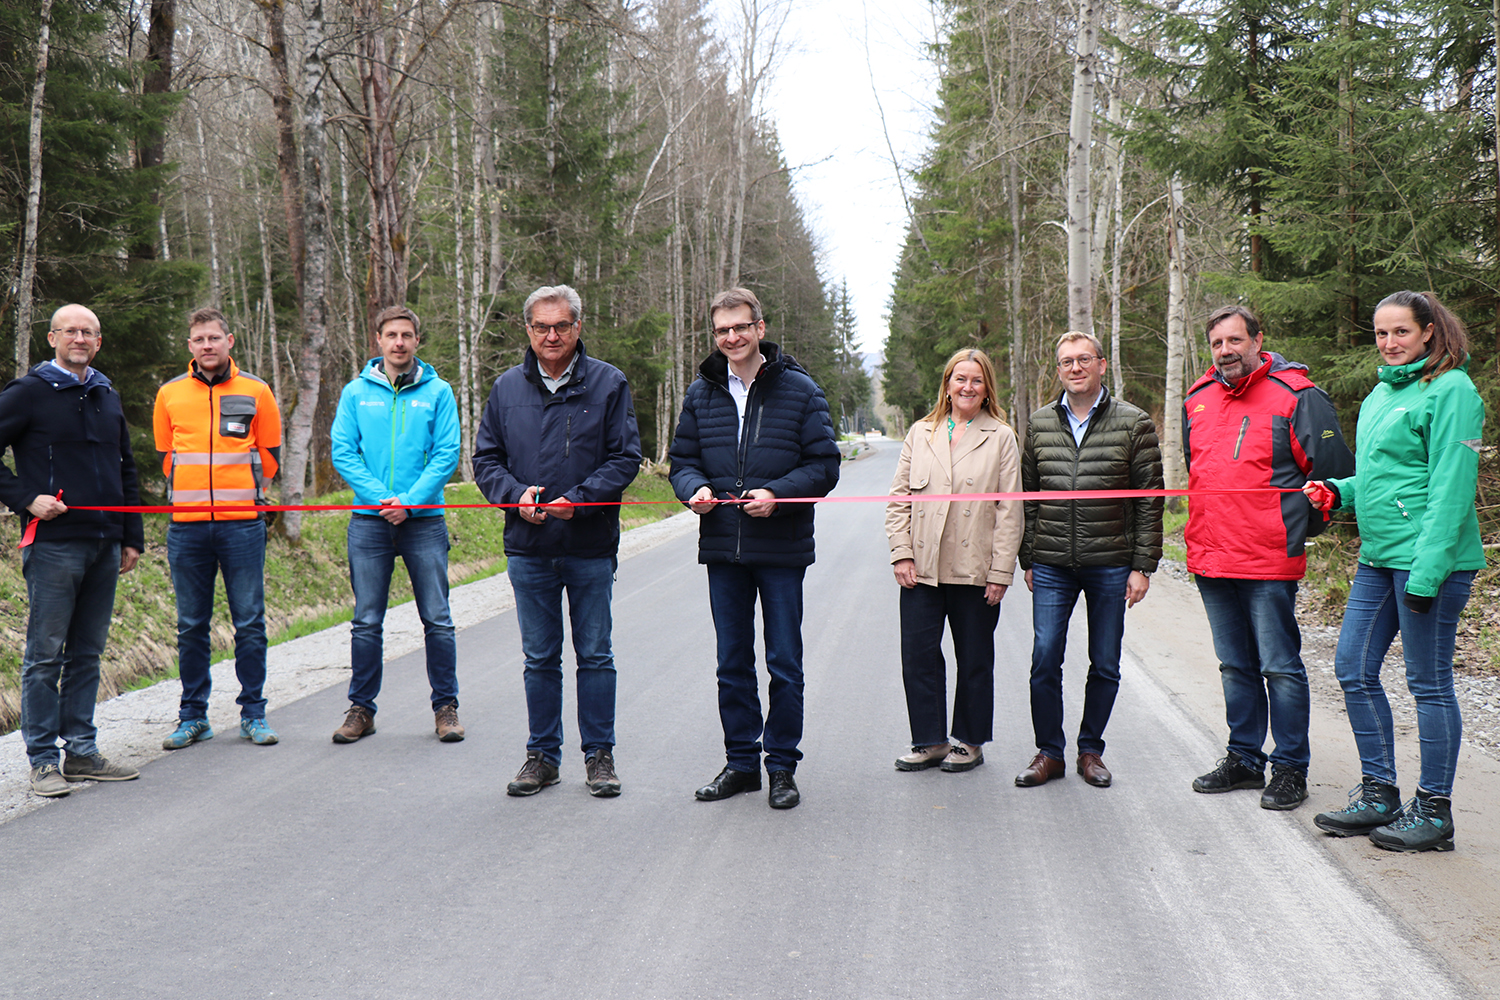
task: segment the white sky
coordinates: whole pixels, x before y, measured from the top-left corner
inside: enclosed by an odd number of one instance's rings
[[[780,40],[778,62],[764,100],[765,113],[775,123],[787,160],[795,168],[793,185],[822,251],[823,277],[834,284],[846,278],[863,350],[876,351],[884,345],[889,291],[905,232],[905,209],[879,115],[882,106],[892,147],[905,170],[921,160],[935,92],[936,72],[925,52],[934,30],[928,4],[915,0],[790,0],[790,12]],[[737,47],[740,19],[740,0],[716,0],[723,37]]]

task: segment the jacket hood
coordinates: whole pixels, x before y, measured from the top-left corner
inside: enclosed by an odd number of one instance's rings
[[[1211,367],[1200,382],[1211,378],[1219,383],[1234,396],[1243,393],[1256,383],[1273,374],[1288,371],[1309,372],[1308,366],[1302,363],[1290,361],[1278,353],[1261,351],[1262,365],[1236,383],[1224,378],[1216,366]]]
[[[775,375],[785,370],[792,370],[807,374],[806,370],[789,354],[783,353],[776,343],[762,340],[759,352],[767,359],[757,374],[757,378],[767,375]],[[727,388],[729,370],[727,357],[716,348],[705,359],[699,366],[699,374],[707,380],[721,387]]]
[[[1403,365],[1385,365],[1377,367],[1377,378],[1382,382],[1395,386],[1401,386],[1420,377],[1430,355],[1424,355],[1423,357]],[[1456,370],[1466,373],[1472,356],[1466,354],[1464,361],[1456,367]]]
[[[90,366],[86,380],[80,380],[71,372],[49,359],[34,366],[28,371],[28,376],[34,376],[59,390],[82,384],[87,389],[99,386],[108,387],[112,385],[111,381],[98,370]]]
[[[413,367],[398,380],[400,387],[416,386],[429,379],[437,377],[436,370],[420,358],[416,358]],[[361,371],[360,376],[383,386],[389,389],[393,388],[383,369],[383,357],[374,357],[369,360]]]

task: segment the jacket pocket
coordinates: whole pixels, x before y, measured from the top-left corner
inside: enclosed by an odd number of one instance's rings
[[[224,437],[243,439],[248,438],[251,424],[256,414],[256,401],[253,396],[243,395],[225,395],[220,398],[219,415],[219,434]]]

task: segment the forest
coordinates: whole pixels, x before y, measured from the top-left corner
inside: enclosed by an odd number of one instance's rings
[[[456,388],[468,448],[491,382],[524,353],[521,302],[539,284],[570,283],[583,295],[585,345],[630,376],[647,458],[663,461],[684,390],[711,346],[706,305],[716,290],[743,283],[762,298],[772,339],[799,359],[826,389],[836,421],[849,431],[869,420],[870,383],[853,343],[854,321],[844,286],[826,273],[762,99],[766,74],[777,60],[786,3],[742,0],[722,37],[703,0],[523,0],[389,3],[355,0],[30,0],[0,8],[0,217],[7,248],[0,328],[14,331],[14,354],[0,363],[4,375],[50,356],[45,337],[49,312],[69,300],[89,304],[102,319],[101,367],[119,386],[144,454],[156,386],[186,367],[186,315],[197,305],[216,305],[230,318],[237,362],[271,382],[288,424],[282,502],[336,488],[325,442],[339,390],[371,354],[370,319],[384,306],[405,302],[423,319],[423,353]]]
[[[134,426],[145,429],[155,387],[185,366],[184,318],[193,306],[215,304],[231,318],[239,363],[270,381],[289,420],[283,501],[337,487],[325,447],[336,392],[370,353],[369,317],[400,301],[424,318],[424,353],[455,385],[469,441],[489,383],[524,351],[519,305],[534,286],[566,281],[584,295],[584,343],[631,377],[648,458],[663,460],[683,392],[710,343],[706,305],[714,290],[743,283],[762,296],[772,333],[825,387],[841,430],[870,426],[870,386],[854,341],[854,317],[840,276],[828,273],[764,102],[768,75],[795,40],[784,34],[790,0],[325,0],[30,0],[0,8],[0,230],[6,237],[0,327],[15,334],[2,376],[44,357],[47,314],[64,301],[91,303],[104,321],[103,369],[119,384]],[[1490,405],[1480,505],[1494,517],[1500,350],[1500,174],[1495,0],[1145,2],[1090,0],[927,0],[936,91],[926,155],[899,170],[909,228],[893,277],[881,385],[896,426],[930,407],[943,358],[963,344],[992,351],[1015,426],[1055,391],[1051,346],[1064,329],[1094,330],[1110,353],[1112,389],[1149,409],[1168,441],[1179,435],[1181,393],[1209,364],[1200,324],[1217,305],[1242,301],[1261,315],[1269,347],[1306,364],[1339,405],[1347,430],[1373,381],[1372,306],[1390,290],[1431,289],[1470,324],[1473,375]],[[1179,454],[1166,448],[1168,483],[1183,483]]]
[[[1215,307],[1236,301],[1256,310],[1266,331],[1266,348],[1310,365],[1313,378],[1332,393],[1351,441],[1358,404],[1375,382],[1372,309],[1387,293],[1404,288],[1433,291],[1469,324],[1473,357],[1469,370],[1485,397],[1489,414],[1480,501],[1490,525],[1499,520],[1495,449],[1500,399],[1500,160],[1497,156],[1496,28],[1500,5],[1459,0],[1343,0],[1309,3],[1257,0],[1169,3],[955,0],[934,7],[940,25],[932,52],[940,82],[927,155],[911,174],[906,244],[894,282],[884,376],[886,401],[912,414],[930,407],[944,359],[959,346],[979,345],[995,356],[1016,426],[1058,392],[1052,363],[1055,338],[1068,328],[1094,331],[1111,359],[1110,388],[1154,413],[1165,441],[1180,441],[1181,393],[1210,366],[1202,322]],[[1168,486],[1186,485],[1179,448],[1164,447]]]

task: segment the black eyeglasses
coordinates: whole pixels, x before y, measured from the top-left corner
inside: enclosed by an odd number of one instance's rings
[[[1103,356],[1086,355],[1071,358],[1061,359],[1056,363],[1059,370],[1069,370],[1075,367],[1080,368],[1087,368],[1096,360],[1102,360]]]
[[[721,339],[728,336],[732,333],[738,335],[744,335],[756,328],[758,322],[752,322],[723,327],[714,328],[712,332],[715,337]]]
[[[530,330],[539,337],[547,335],[554,332],[560,336],[565,334],[576,325],[576,321],[570,321],[554,324],[544,324],[534,323],[530,324]]]

